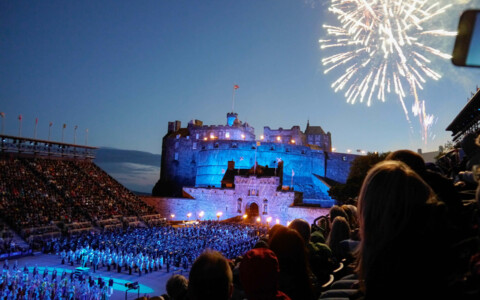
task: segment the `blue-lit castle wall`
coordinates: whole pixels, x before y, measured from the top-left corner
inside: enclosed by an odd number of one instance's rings
[[[186,128],[181,128],[181,122],[169,122],[169,131],[163,139],[161,174],[160,179],[153,191],[154,196],[181,197],[183,187],[220,187],[223,176],[228,167],[228,161],[234,161],[236,169],[251,169],[256,160],[259,165],[275,168],[280,159],[283,163],[283,167],[277,171],[283,186],[293,186],[294,191],[303,192],[303,202],[310,204],[319,204],[323,206],[331,206],[333,201],[328,194],[328,186],[325,181],[345,182],[349,172],[350,165],[355,155],[331,152],[331,141],[330,132],[320,138],[323,144],[319,145],[305,145],[305,141],[314,139],[304,135],[296,125],[290,130],[281,129],[273,131],[266,127],[266,134],[256,141],[252,127],[245,123],[241,123],[237,118],[233,122],[230,113],[227,125],[213,126],[205,126],[199,121],[191,121]],[[278,140],[274,139],[274,134],[278,134]]]

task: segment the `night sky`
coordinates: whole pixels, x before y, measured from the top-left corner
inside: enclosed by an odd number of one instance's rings
[[[451,138],[445,129],[465,104],[480,83],[480,69],[457,68],[447,59],[432,59],[431,68],[444,75],[438,82],[428,79],[418,96],[426,102],[427,112],[435,116],[427,141],[423,141],[417,119],[410,115],[411,123],[407,122],[397,97],[391,93],[385,103],[374,100],[370,108],[360,103],[353,105],[346,103],[343,92],[334,93],[330,85],[342,73],[332,72],[325,75],[321,61],[328,53],[320,49],[318,40],[327,37],[323,23],[336,24],[336,19],[328,10],[328,1],[260,0],[230,1],[15,1],[0,1],[0,111],[4,113],[4,134],[19,135],[18,115],[22,115],[22,136],[33,137],[36,117],[38,119],[37,138],[47,139],[51,121],[51,139],[61,141],[63,123],[65,142],[73,142],[76,125],[76,143],[161,154],[161,140],[167,130],[168,121],[181,120],[184,127],[190,119],[200,119],[206,124],[217,125],[226,124],[226,113],[232,109],[232,86],[237,83],[234,109],[241,119],[255,128],[257,137],[262,134],[264,126],[286,129],[298,124],[303,131],[308,121],[332,133],[332,145],[340,152],[359,149],[370,151],[387,151],[405,148],[432,152]],[[454,7],[435,21],[434,27],[456,32],[459,15],[465,8],[480,7],[479,0],[456,1]],[[432,38],[430,45],[451,54],[455,37]],[[406,99],[407,107],[412,100],[411,93]]]

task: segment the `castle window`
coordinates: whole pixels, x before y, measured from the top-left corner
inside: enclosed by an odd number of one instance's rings
[[[219,146],[218,142],[217,144],[216,142],[214,145],[214,148],[218,148]]]
[[[177,141],[175,144],[175,148],[176,150],[179,146],[179,143]]]
[[[240,197],[237,201],[237,213],[241,213],[242,211],[242,200]]]
[[[199,134],[197,133],[196,135],[196,139],[199,139]]]
[[[271,146],[270,150],[273,150],[271,151],[275,150],[275,147],[274,146]]]
[[[268,213],[268,200],[266,199],[264,199],[263,204],[263,215],[267,215]]]
[[[301,150],[303,151],[300,153],[305,154],[306,153],[305,150]]]
[[[192,149],[197,149],[197,144],[195,141],[192,146]]]
[[[232,143],[232,148],[237,148],[238,147],[237,143]]]
[[[175,152],[174,159],[177,160],[178,160],[178,156],[179,158],[178,153],[179,152]]]
[[[225,138],[229,139],[230,137],[230,133],[228,132],[225,133]]]
[[[176,139],[179,139],[180,138],[180,134],[177,134],[176,137]]]
[[[342,160],[345,161],[347,161],[347,157],[346,156],[342,156]]]

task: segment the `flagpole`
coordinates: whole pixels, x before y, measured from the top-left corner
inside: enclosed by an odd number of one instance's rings
[[[234,106],[235,92],[235,85],[233,85],[232,98],[232,114],[234,111]]]
[[[22,123],[22,117],[23,116],[19,115],[19,137],[21,137]]]
[[[66,124],[63,124],[62,131],[62,144],[64,141],[64,129],[66,128]]]
[[[51,121],[49,124],[48,142],[49,140],[50,142],[51,132],[51,128],[53,124]]]
[[[294,172],[292,168],[291,182],[291,189],[293,189],[293,180]]]
[[[235,94],[235,90],[239,88],[240,87],[236,84],[233,85],[232,98],[232,113],[234,113],[234,106]]]
[[[35,122],[34,135],[34,139],[36,139],[37,134],[37,130],[38,118],[36,118]]]
[[[88,131],[89,131],[87,127],[86,131],[85,144],[86,146],[88,143]]]
[[[75,125],[74,130],[74,144],[76,144],[76,131],[78,127],[79,126]]]
[[[3,112],[1,112],[0,115],[2,119],[2,136],[4,133],[4,123],[5,113]]]
[[[257,163],[256,159],[257,155],[257,151],[258,145],[256,145],[255,150],[255,154],[254,169],[254,175],[256,175],[256,169]]]

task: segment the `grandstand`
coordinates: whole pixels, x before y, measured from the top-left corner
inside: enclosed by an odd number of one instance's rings
[[[152,208],[93,163],[95,156],[95,147],[2,135],[1,140],[0,165],[0,219],[3,225],[3,239],[2,252],[10,251],[10,244],[16,236],[17,244],[21,244],[23,239],[30,247],[37,248],[46,240],[59,237],[63,234],[75,234],[86,231],[97,230],[102,231],[125,226],[141,226],[159,222],[163,220]]]

